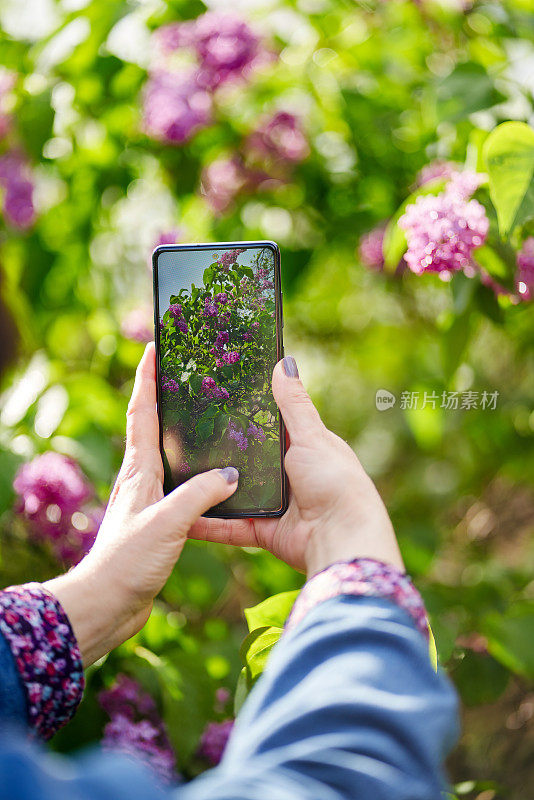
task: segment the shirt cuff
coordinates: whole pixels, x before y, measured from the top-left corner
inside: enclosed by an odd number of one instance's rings
[[[19,586],[9,587],[0,593],[0,629],[11,650],[25,690],[30,731],[33,735],[47,740],[72,718],[81,700],[85,684],[81,654],[73,631],[67,616],[58,600],[39,583],[30,583]]]
[[[417,628],[429,640],[429,624],[423,600],[411,581],[410,577],[393,566],[370,558],[359,558],[349,562],[336,562],[315,575],[304,585],[296,600],[286,624],[286,630],[294,628],[312,608],[324,601],[341,595],[364,596],[371,596],[388,599],[395,603],[412,618]]]

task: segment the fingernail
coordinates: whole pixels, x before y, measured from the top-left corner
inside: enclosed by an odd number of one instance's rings
[[[239,472],[235,467],[231,466],[227,466],[219,470],[221,476],[225,479],[228,484],[232,484],[238,481],[239,476]]]
[[[295,359],[291,356],[285,356],[283,359],[283,365],[284,371],[287,376],[291,378],[298,378],[299,374],[297,366]]]

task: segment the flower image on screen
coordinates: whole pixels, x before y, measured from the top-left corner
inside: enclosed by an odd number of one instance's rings
[[[157,253],[157,297],[159,308],[160,401],[167,491],[195,474],[215,467],[234,466],[241,472],[238,489],[228,500],[216,507],[216,512],[276,512],[282,505],[282,473],[280,443],[280,417],[271,389],[272,372],[277,360],[277,325],[275,252],[272,246],[263,245],[232,249],[193,249],[163,250]]]

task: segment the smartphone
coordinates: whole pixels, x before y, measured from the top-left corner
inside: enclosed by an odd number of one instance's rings
[[[279,247],[270,241],[199,244],[161,245],[153,251],[154,314],[157,369],[157,402],[160,430],[160,444],[165,474],[164,489],[167,493],[194,475],[212,468],[235,466],[240,474],[238,489],[229,499],[212,508],[206,516],[227,518],[281,516],[287,508],[287,483],[284,469],[285,435],[283,423],[271,391],[271,377],[274,366],[283,354],[282,330],[283,326]]]

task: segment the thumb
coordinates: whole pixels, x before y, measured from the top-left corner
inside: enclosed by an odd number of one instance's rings
[[[275,365],[272,383],[273,394],[281,413],[292,444],[300,443],[304,444],[309,443],[311,438],[325,431],[324,425],[314,405],[300,380],[295,360],[292,356],[287,356]]]
[[[233,467],[227,467],[198,474],[175,489],[168,495],[158,502],[157,517],[158,523],[167,528],[186,534],[199,517],[215,505],[223,501],[232,495],[237,488],[239,475],[238,470]]]

